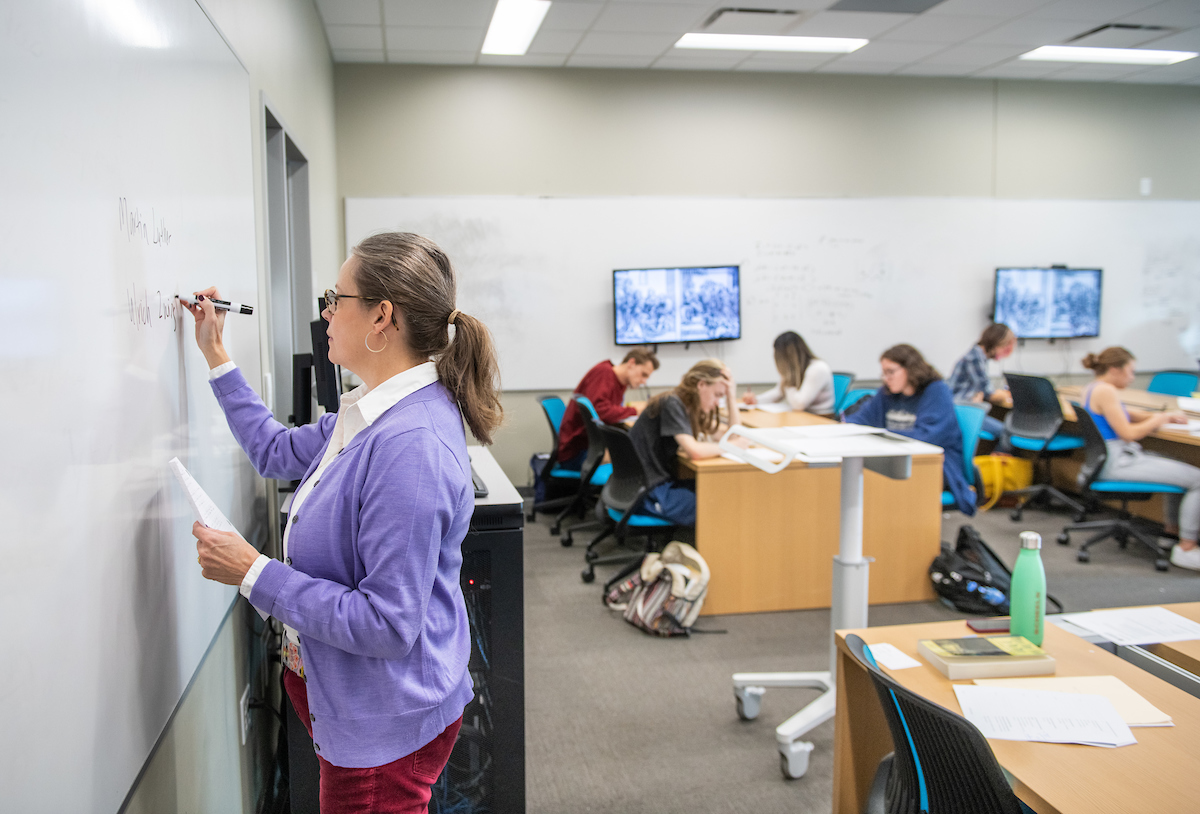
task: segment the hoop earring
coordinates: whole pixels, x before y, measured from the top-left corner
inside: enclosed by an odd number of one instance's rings
[[[375,353],[380,353],[384,351],[388,342],[386,334],[381,334],[385,340],[384,346],[377,350],[370,347],[369,342],[369,338],[371,335],[371,331],[364,337],[364,343],[366,347],[370,352]]]

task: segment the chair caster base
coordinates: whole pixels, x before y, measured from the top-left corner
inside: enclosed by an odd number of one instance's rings
[[[1070,544],[1070,538],[1068,532],[1061,532],[1056,538],[1057,545],[1066,546]]]
[[[1013,509],[1010,513],[1010,517],[1013,522],[1020,522],[1023,515],[1022,510],[1018,508],[1019,509]]]
[[[560,532],[560,523],[555,523],[550,526],[550,531],[549,529],[551,535],[558,535]]]
[[[594,551],[586,551],[585,554],[585,561],[589,562],[589,563],[593,562],[599,558],[598,553]]]
[[[1082,523],[1086,521],[1086,514],[1082,512],[1078,512],[1073,515],[1074,522],[1078,523]]]
[[[1090,553],[1085,550],[1080,550],[1077,554],[1077,560],[1082,563],[1086,563],[1090,562]]]
[[[1166,572],[1169,568],[1169,563],[1167,559],[1159,558],[1155,560],[1155,567],[1157,571],[1162,572]]]
[[[595,575],[594,570],[590,568],[585,568],[581,573],[581,578],[584,583],[592,583],[595,579]]]
[[[573,544],[573,538],[569,531],[561,536],[560,542],[563,547],[571,547]]]

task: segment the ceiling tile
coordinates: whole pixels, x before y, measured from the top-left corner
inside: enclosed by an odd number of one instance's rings
[[[480,29],[428,27],[403,27],[387,26],[386,31],[386,45],[390,56],[392,51],[468,51],[476,54],[482,45],[485,31]]]
[[[978,68],[968,65],[941,65],[918,63],[899,69],[895,75],[956,78],[971,76]]]
[[[544,19],[540,30],[569,30],[582,31],[587,29],[594,21],[604,7],[604,2],[565,2],[560,0],[553,2]]]
[[[853,52],[840,56],[837,62],[864,63],[899,63],[903,64],[923,59],[945,49],[945,45],[937,43],[924,43],[877,41],[872,41],[865,46]]]
[[[1184,84],[1191,80],[1187,79],[1167,77],[1163,78],[1151,71],[1147,71],[1120,78],[1114,81],[1124,83],[1149,84]],[[1200,76],[1195,79],[1200,80]]]
[[[437,51],[394,51],[388,50],[388,62],[396,64],[434,64],[457,65],[473,65],[478,55],[476,52],[458,51],[441,52]]]
[[[1038,62],[1027,62],[1013,61],[980,70],[971,75],[982,78],[1040,79],[1049,77],[1063,69],[1062,63]]]
[[[814,71],[814,66],[798,65],[786,62],[748,59],[738,65],[735,70],[742,72],[798,73],[810,73]]]
[[[528,53],[545,55],[552,54],[568,54],[573,51],[583,36],[583,32],[577,31],[549,31],[541,30],[532,41]]]
[[[336,63],[384,63],[386,60],[383,49],[371,50],[341,49],[335,49],[333,52],[333,58]]]
[[[921,15],[883,34],[882,40],[956,44],[1004,24],[1008,18],[991,17],[942,16]]]
[[[805,20],[788,32],[792,35],[861,38],[872,38],[913,19],[913,15],[865,12],[842,12],[822,11]]]
[[[1193,0],[1167,0],[1121,18],[1121,22],[1149,25],[1162,25],[1180,28],[1189,28],[1200,26],[1200,4]]]
[[[317,6],[322,19],[326,25],[381,25],[379,0],[317,0]]]
[[[1087,31],[1091,26],[1087,23],[1065,20],[1041,19],[1026,17],[997,27],[975,37],[969,41],[974,43],[1039,46],[1049,44],[1060,44]]]
[[[987,16],[1005,15],[1010,18],[1016,18],[1047,4],[1053,0],[945,0],[940,4],[933,7],[925,13],[932,15]]]
[[[1153,49],[1180,50],[1200,52],[1200,28],[1196,28],[1163,37],[1146,42],[1142,47]]]
[[[477,64],[491,66],[528,67],[562,67],[565,63],[567,58],[565,54],[555,55],[533,55],[529,54],[522,56],[498,55],[488,55],[480,54],[477,60]]]
[[[616,4],[610,3],[597,18],[591,27],[591,31],[607,32],[667,33],[679,36],[686,32],[698,30],[708,14],[694,6],[660,3]]]
[[[1033,18],[1054,19],[1106,23],[1125,15],[1139,11],[1156,4],[1156,0],[1056,0],[1031,12],[1029,16]]]
[[[701,70],[712,70],[727,71],[732,69],[748,57],[744,52],[715,52],[710,55],[702,58],[673,53],[665,55],[657,60],[652,67],[656,69]]]
[[[679,37],[671,34],[635,34],[631,33],[621,34],[606,32],[589,32],[581,41],[576,49],[576,54],[619,56],[638,56],[657,57],[672,47]]]
[[[1063,80],[1080,81],[1109,81],[1144,71],[1144,66],[1087,64],[1083,65],[1069,65],[1062,71],[1054,75],[1055,81]]]
[[[923,60],[925,64],[965,66],[973,66],[978,69],[1011,59],[1028,50],[1024,47],[1018,46],[1001,46],[968,44],[949,48]]]
[[[623,68],[630,69],[649,68],[654,58],[650,56],[610,56],[586,54],[577,54],[570,57],[567,63],[567,67],[598,68]]]
[[[838,59],[820,67],[817,72],[824,73],[888,75],[905,66],[906,63],[885,63],[881,62],[863,63],[857,63],[847,62],[842,59]]]
[[[805,72],[812,71],[831,61],[831,55],[825,54],[793,54],[759,53],[751,56],[738,65],[738,69],[769,70],[791,70],[799,72]]]
[[[383,45],[383,30],[380,26],[356,25],[352,26],[334,25],[326,25],[326,30],[332,50],[355,50],[376,49],[382,53]]]
[[[431,2],[424,0],[383,0],[384,22],[388,26],[458,27],[465,28],[481,27],[485,29],[490,23],[496,4],[495,0],[438,0]]]

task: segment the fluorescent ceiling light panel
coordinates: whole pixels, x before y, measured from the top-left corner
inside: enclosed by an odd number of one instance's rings
[[[1198,52],[1155,50],[1132,48],[1111,48],[1068,46],[1043,46],[1018,57],[1022,60],[1088,63],[1099,63],[1145,65],[1169,65],[1196,57]]]
[[[551,4],[550,0],[498,0],[481,52],[490,55],[510,55],[521,56],[525,55]]]
[[[756,51],[808,52],[815,53],[847,53],[857,50],[868,43],[869,39],[770,35],[687,33],[675,44],[674,48]]]

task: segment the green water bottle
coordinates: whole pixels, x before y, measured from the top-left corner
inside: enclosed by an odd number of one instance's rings
[[[1045,571],[1040,557],[1041,537],[1037,532],[1027,531],[1020,534],[1020,550],[1013,570],[1010,601],[1010,634],[1016,636],[1022,636],[1034,644],[1041,646],[1044,636],[1046,593]]]

